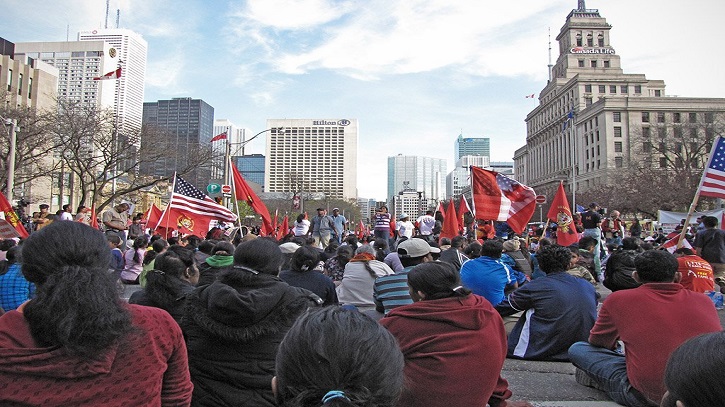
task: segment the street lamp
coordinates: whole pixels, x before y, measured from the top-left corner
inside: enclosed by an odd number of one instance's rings
[[[15,160],[16,153],[17,133],[18,129],[17,124],[17,119],[10,119],[0,116],[0,118],[6,126],[10,126],[9,135],[9,150],[7,164],[7,189],[6,193],[8,201],[12,203],[13,197],[14,182]]]
[[[244,146],[252,141],[262,134],[274,130],[276,130],[278,134],[284,131],[284,127],[273,127],[259,132],[247,140],[243,140],[239,143],[231,143],[229,136],[227,139],[227,144],[225,152],[224,182],[231,184],[230,175],[230,168],[231,148],[232,144],[238,144],[241,148],[242,157],[244,154]]]

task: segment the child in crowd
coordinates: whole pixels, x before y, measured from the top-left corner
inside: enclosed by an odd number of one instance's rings
[[[113,280],[115,281],[119,279],[120,275],[124,268],[124,255],[120,248],[122,242],[121,238],[117,235],[113,234],[108,234],[106,238],[111,251],[111,262],[109,266],[109,270],[112,274]]]
[[[571,258],[569,266],[567,273],[573,276],[577,277],[582,278],[588,281],[592,284],[596,286],[597,282],[588,269],[579,264],[579,251],[578,247],[568,247],[571,252]]]

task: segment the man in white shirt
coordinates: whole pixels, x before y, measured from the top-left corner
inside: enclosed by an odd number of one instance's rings
[[[73,221],[73,217],[71,213],[71,208],[70,204],[66,204],[62,206],[62,212],[60,215],[60,220],[69,221]]]
[[[432,215],[432,211],[428,210],[425,214],[419,217],[416,221],[416,225],[420,235],[424,236],[427,239],[432,235],[433,229],[435,226],[436,220]]]

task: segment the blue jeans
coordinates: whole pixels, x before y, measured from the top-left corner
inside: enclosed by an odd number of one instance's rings
[[[631,385],[627,376],[625,357],[623,354],[607,349],[594,346],[586,342],[577,342],[570,347],[568,352],[571,362],[577,367],[581,369],[601,386],[611,399],[619,404],[634,407],[650,407],[659,405],[648,399],[640,392]]]
[[[594,264],[595,272],[599,275],[601,272],[601,250],[600,252],[601,244],[601,229],[597,228],[592,229],[585,229],[582,236],[590,236],[596,239],[596,245],[593,253],[594,259]],[[597,278],[597,276],[593,277]]]

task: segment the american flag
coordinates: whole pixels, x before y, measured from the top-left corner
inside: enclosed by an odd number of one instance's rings
[[[192,185],[177,175],[176,177],[174,188],[169,205],[169,209],[175,209],[201,216],[211,217],[218,220],[233,222],[237,219],[236,215],[224,206],[217,204],[214,200]]]
[[[473,209],[476,219],[487,220],[506,221],[513,231],[521,234],[536,209],[536,195],[533,189],[494,171],[485,170],[477,167],[471,167],[472,175]]]
[[[713,144],[708,165],[703,174],[699,191],[699,195],[720,198],[725,198],[725,139],[719,136],[717,141]]]

